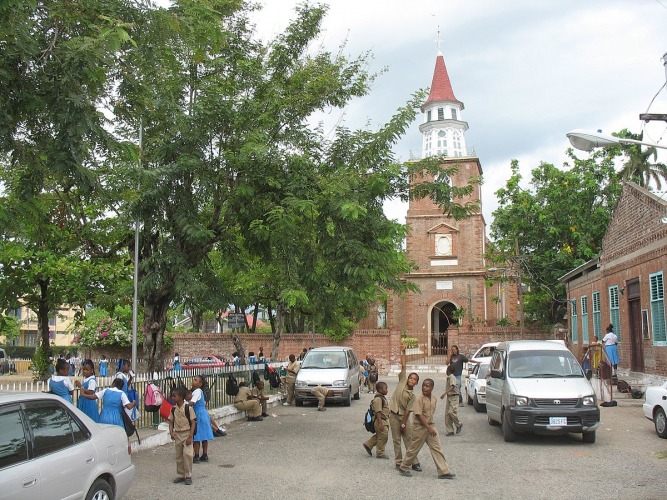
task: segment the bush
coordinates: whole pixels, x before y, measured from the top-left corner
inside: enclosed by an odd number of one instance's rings
[[[406,348],[417,348],[419,344],[418,339],[413,337],[402,337],[401,340],[403,344]]]

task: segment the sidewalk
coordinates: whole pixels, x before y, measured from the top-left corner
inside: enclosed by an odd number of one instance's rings
[[[138,432],[141,443],[140,445],[136,434],[130,438],[131,449],[133,453],[141,450],[147,450],[170,443],[169,426],[168,422],[163,420],[159,425],[157,429],[149,427],[138,429]],[[246,418],[245,412],[237,410],[233,405],[229,405],[218,408],[212,410],[215,420],[218,425],[223,425],[232,421],[241,420]],[[285,398],[285,394],[278,394],[270,395],[267,404],[269,408],[280,405]]]

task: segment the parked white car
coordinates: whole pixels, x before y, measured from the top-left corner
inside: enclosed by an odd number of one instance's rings
[[[489,363],[481,363],[473,366],[466,379],[463,391],[463,397],[468,405],[473,405],[477,412],[483,412],[486,408],[486,376],[489,369]]]
[[[654,422],[656,432],[660,438],[667,438],[667,381],[661,386],[655,386],[647,388],[645,396],[645,402],[643,406],[644,415],[650,420]]]
[[[499,342],[492,342],[483,344],[469,359],[467,368],[469,372],[474,368],[474,364],[489,363],[494,350],[499,344]]]
[[[1,392],[0,400],[0,497],[25,500],[74,498],[102,500],[120,498],[126,494],[134,478],[135,468],[131,461],[131,453],[124,429],[115,425],[97,424],[72,405],[56,395],[42,393]]]

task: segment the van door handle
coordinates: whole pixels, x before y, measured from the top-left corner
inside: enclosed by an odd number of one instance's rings
[[[86,459],[86,463],[93,463],[95,459],[94,456],[91,456]]]
[[[36,477],[33,477],[29,478],[25,478],[23,481],[22,486],[25,488],[30,487],[36,484],[37,480],[37,478]]]

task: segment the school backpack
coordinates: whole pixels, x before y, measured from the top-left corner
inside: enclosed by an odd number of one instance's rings
[[[278,371],[272,368],[270,371],[269,377],[269,381],[270,387],[275,389],[280,387],[281,380]]]
[[[184,404],[185,408],[185,414],[191,427],[192,427],[192,422],[190,414],[190,406],[186,403]],[[173,419],[174,418],[175,410],[175,406],[174,405],[171,409],[171,413]],[[195,419],[194,430],[193,435],[196,434],[197,430],[197,423]]]
[[[265,365],[263,376],[263,377],[265,381],[269,381],[270,379],[270,369],[268,363]]]
[[[370,382],[372,383],[376,383],[378,380],[378,373],[377,369],[373,370],[369,370],[369,375],[368,377]]]
[[[257,370],[254,370],[252,373],[252,382],[253,386],[257,386],[257,385],[261,380],[260,376]]]
[[[225,391],[227,395],[231,396],[235,396],[239,393],[239,388],[238,383],[235,377],[231,373],[228,375],[228,379],[226,385]]]
[[[164,400],[162,393],[158,387],[154,384],[150,383],[146,386],[144,397],[145,411],[148,412],[158,412]]]
[[[368,432],[375,433],[374,419],[375,417],[373,410],[373,403],[376,397],[381,397],[380,395],[376,395],[371,402],[367,411],[364,417],[364,427]]]

